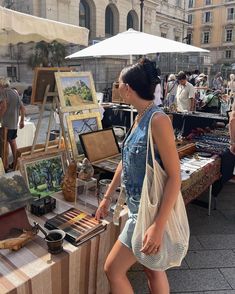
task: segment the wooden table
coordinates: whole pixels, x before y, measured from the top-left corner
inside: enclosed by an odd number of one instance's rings
[[[29,242],[21,249],[17,252],[12,252],[8,250],[0,250],[0,293],[21,294],[108,294],[110,290],[108,282],[103,269],[104,262],[110,250],[117,239],[126,218],[126,213],[123,213],[119,226],[114,226],[109,216],[107,224],[107,229],[99,235],[78,247],[76,247],[66,241],[64,243],[64,251],[56,256],[48,253],[46,243],[42,236],[37,236],[34,240]],[[63,196],[57,193],[57,209],[55,212],[59,213],[73,206],[61,200]],[[31,215],[29,219],[35,220],[44,225],[46,218],[54,216],[54,212],[40,218]],[[83,207],[82,205],[75,205],[81,209],[89,212],[94,211],[94,208]]]

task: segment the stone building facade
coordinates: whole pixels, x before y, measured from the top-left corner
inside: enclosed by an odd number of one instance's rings
[[[22,12],[41,17],[71,24],[85,26],[90,29],[89,38],[89,44],[91,44],[126,30],[131,27],[139,31],[140,24],[140,1],[136,0],[32,0],[0,0],[0,5]],[[149,33],[160,36],[179,41],[185,41],[187,27],[186,14],[186,9],[187,5],[185,0],[145,0],[143,11],[143,31]],[[33,70],[26,65],[27,57],[34,47],[33,43],[23,45],[10,45],[4,48],[0,46],[0,75],[12,75],[12,79],[23,81],[28,83],[32,82]],[[121,68],[128,63],[128,59],[124,58],[89,58],[85,60],[71,60],[70,64],[77,66],[79,70],[91,70],[94,76],[99,92],[103,88],[109,86],[116,77]],[[80,46],[68,45],[67,50],[68,54],[72,53],[78,50]],[[161,58],[165,66],[164,56],[160,57],[155,55],[153,57],[161,63]]]
[[[227,0],[188,0],[188,19],[189,23],[188,32],[190,43],[196,46],[211,50],[210,54],[212,67],[211,70],[212,75],[219,71],[223,72],[223,76],[227,76],[235,67],[235,1]]]

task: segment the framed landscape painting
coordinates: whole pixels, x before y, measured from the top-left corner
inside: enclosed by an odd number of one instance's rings
[[[75,112],[86,109],[91,109],[98,108],[98,104],[96,94],[94,83],[91,72],[71,72],[67,73],[63,72],[56,72],[55,75],[58,92],[61,105],[61,112]]]
[[[34,76],[32,90],[31,100],[31,104],[42,104],[43,102],[45,92],[47,85],[50,85],[49,92],[54,92],[56,83],[55,80],[55,75],[54,73],[59,71],[62,72],[69,72],[73,69],[69,67],[36,67],[34,70]],[[47,100],[50,101],[50,99]]]
[[[25,179],[29,189],[32,195],[36,197],[42,197],[50,195],[61,190],[61,184],[64,176],[65,170],[65,161],[66,163],[65,151],[58,151],[38,154],[34,156],[28,157],[23,157],[18,159],[19,165],[20,170]]]
[[[18,170],[13,172],[7,173],[1,176],[0,179],[0,215],[13,211],[17,209],[25,206],[29,203],[32,198],[32,196],[26,184],[24,179]]]
[[[67,122],[69,134],[69,136],[72,148],[72,152],[75,160],[77,158],[79,154],[83,154],[84,153],[80,142],[79,135],[85,133],[96,131],[102,129],[102,126],[100,113],[96,112],[91,112],[93,113],[88,113],[76,115],[71,115],[67,116]]]

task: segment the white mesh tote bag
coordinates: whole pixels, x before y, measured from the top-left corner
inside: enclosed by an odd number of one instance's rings
[[[151,125],[152,117],[149,122],[148,133],[146,165],[146,171],[143,183],[139,210],[138,213],[137,220],[132,239],[132,249],[135,256],[139,262],[148,268],[153,270],[164,271],[171,267],[180,266],[181,263],[187,252],[190,234],[187,216],[184,203],[181,192],[179,194],[174,207],[171,212],[168,220],[166,224],[160,251],[153,255],[146,255],[139,250],[142,248],[144,236],[146,231],[153,223],[158,212],[158,209],[162,200],[164,188],[167,177],[166,173],[155,159]],[[149,145],[150,147],[153,165],[153,169],[148,162]]]

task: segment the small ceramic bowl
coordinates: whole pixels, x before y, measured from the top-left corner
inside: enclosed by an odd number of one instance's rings
[[[66,233],[62,230],[56,229],[48,232],[47,236],[45,238],[46,243],[47,241],[48,251],[53,254],[57,254],[61,252],[63,249],[63,245],[62,247],[63,241],[64,240]]]

